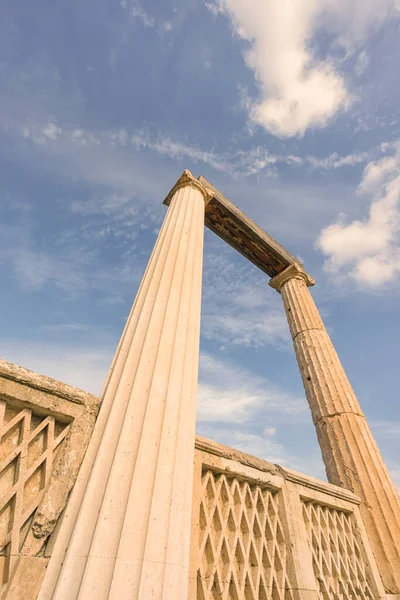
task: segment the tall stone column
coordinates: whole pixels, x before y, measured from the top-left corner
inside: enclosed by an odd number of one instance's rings
[[[361,408],[308,289],[314,282],[298,263],[294,263],[271,280],[270,285],[281,293],[306,394],[316,429],[329,482],[353,491],[362,499],[362,515],[387,593],[400,595],[400,504],[399,497]]]
[[[148,265],[102,392],[102,405],[92,438],[64,517],[45,579],[38,598],[42,600],[135,600],[169,600],[187,597],[191,522],[191,504],[195,434],[195,420],[198,368],[202,266],[205,205],[212,195],[186,170],[166,199],[169,209]]]

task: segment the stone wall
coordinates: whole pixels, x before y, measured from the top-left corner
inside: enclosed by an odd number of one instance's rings
[[[194,486],[190,580],[190,600],[268,600],[296,600],[378,599],[386,597],[360,514],[359,501],[352,493],[343,489],[242,453],[198,436],[196,440],[196,456]]]
[[[98,399],[92,395],[49,378],[0,360],[0,598],[10,600],[33,600],[37,595],[45,570],[51,548],[50,540],[75,480],[93,428],[98,408]]]
[[[358,498],[351,492],[196,436],[190,568],[189,600],[296,600],[376,599],[386,597],[360,514]],[[75,480],[93,428],[99,400],[90,394],[0,360],[0,534],[1,600],[35,600],[37,596],[54,543],[67,499]]]

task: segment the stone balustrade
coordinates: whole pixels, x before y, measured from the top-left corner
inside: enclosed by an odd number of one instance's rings
[[[347,490],[242,453],[198,436],[196,445],[189,600],[268,600],[331,600],[344,599],[361,600],[386,598],[374,557],[362,521],[357,497]]]

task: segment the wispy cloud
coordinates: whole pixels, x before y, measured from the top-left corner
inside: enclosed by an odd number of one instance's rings
[[[175,161],[185,159],[210,166],[214,171],[228,174],[234,178],[251,176],[261,172],[272,176],[276,175],[278,167],[284,165],[294,168],[306,168],[311,171],[335,169],[354,166],[375,159],[386,152],[385,146],[381,144],[367,151],[342,155],[335,152],[325,156],[321,156],[271,153],[266,147],[258,145],[245,150],[218,152],[214,150],[204,150],[198,145],[173,139],[168,134],[156,135],[144,130],[130,132],[123,128],[117,130],[92,133],[80,127],[70,129],[59,126],[53,121],[26,126],[20,129],[23,138],[40,147],[47,145],[54,147],[57,141],[62,147],[77,147],[97,155],[96,147],[109,148],[119,148],[125,152],[125,156],[129,155],[129,151],[149,150]],[[123,163],[119,169],[123,170]]]
[[[157,20],[147,12],[146,12],[141,3],[136,0],[122,0],[121,4],[122,8],[128,12],[134,18],[139,20],[146,28],[150,28],[154,29],[159,33],[164,33],[169,32],[173,29],[173,25],[171,21],[162,21],[160,22]]]
[[[206,338],[222,345],[226,344],[247,347],[260,347],[271,344],[280,348],[288,346],[290,338],[287,322],[278,296],[271,294],[271,290],[266,284],[265,278],[261,276],[257,269],[243,260],[232,260],[229,249],[224,248],[221,242],[217,241],[205,254],[204,265],[204,293],[202,313],[202,335]]]

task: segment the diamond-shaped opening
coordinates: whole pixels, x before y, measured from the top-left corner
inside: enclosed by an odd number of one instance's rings
[[[244,545],[245,550],[247,550],[250,538],[249,533],[250,531],[248,523],[244,512],[241,519],[240,526],[241,538]]]
[[[270,556],[266,548],[264,547],[262,555],[262,563],[264,571],[266,576],[271,572],[272,565],[272,561]]]
[[[320,542],[321,550],[325,553],[329,552],[328,551],[328,542],[324,534],[321,534],[320,537]]]
[[[332,532],[330,532],[329,535],[329,549],[328,551],[330,552],[331,556],[335,557],[337,553],[337,549],[336,542],[332,534]]]
[[[48,426],[46,426],[32,439],[28,445],[27,468],[30,468],[36,461],[46,451],[48,443]]]
[[[5,410],[3,418],[3,424],[5,425],[11,421],[16,415],[21,412],[20,408],[13,407],[12,405],[7,402],[2,401],[5,403]]]
[[[223,586],[221,582],[217,572],[216,572],[214,576],[214,579],[211,588],[211,598],[214,600],[221,600],[224,589],[223,591]]]
[[[246,482],[244,487],[245,493],[245,505],[247,509],[248,513],[249,511],[249,514],[253,507],[253,501],[251,489],[248,483]]]
[[[252,580],[255,586],[257,585],[259,577],[259,560],[253,544],[251,544],[250,547],[249,556],[248,558],[249,570],[251,574]]]
[[[203,576],[208,577],[212,572],[214,568],[214,563],[215,559],[214,554],[210,540],[210,538],[208,537],[204,548],[202,560],[203,570]]]
[[[219,513],[218,506],[215,507],[213,518],[212,521],[212,528],[215,541],[215,545],[217,546],[221,536],[222,532],[222,524],[221,519]]]
[[[0,442],[0,461],[4,460],[22,441],[23,434],[23,430],[24,418],[17,423],[8,431],[1,437]]]
[[[229,541],[229,545],[233,548],[234,541],[236,536],[237,528],[232,511],[230,509],[227,521],[227,536]]]
[[[34,431],[43,421],[46,417],[31,413],[30,420],[30,432]]]
[[[278,550],[276,550],[274,560],[274,569],[276,574],[280,574],[284,569],[284,567],[280,554]]]
[[[253,539],[258,552],[260,552],[262,543],[262,534],[260,524],[258,519],[258,515],[256,514],[254,519],[253,526]]]
[[[270,518],[273,519],[277,516],[278,510],[276,502],[277,502],[277,495],[275,494],[270,494],[268,505],[268,513]]]
[[[222,543],[221,549],[219,557],[219,563],[218,565],[224,581],[228,581],[228,576],[230,569],[230,559],[227,546],[225,539],[224,539]]]
[[[235,567],[238,580],[241,582],[244,574],[245,568],[245,560],[243,551],[241,547],[240,541],[238,540],[235,551]]]
[[[232,575],[229,586],[229,594],[228,596],[229,600],[242,600],[239,595],[239,591],[236,584],[234,579]]]
[[[229,488],[225,475],[221,476],[221,484],[219,496],[222,503],[225,504],[229,503],[230,494],[229,489]]]
[[[229,507],[229,500],[230,496],[228,483],[224,475],[221,475],[219,483],[218,490],[217,506],[219,507],[221,520],[224,522],[226,518]]]
[[[206,503],[207,508],[207,512],[209,512],[213,504],[215,496],[215,488],[214,484],[213,475],[211,471],[208,471],[206,477],[206,481],[204,495]]]
[[[239,486],[237,480],[235,480],[234,489],[232,490],[233,494],[234,510],[237,521],[239,521],[239,518],[243,507],[242,504],[242,500],[239,491]]]
[[[25,509],[39,493],[45,486],[45,465],[46,461],[44,461],[34,472],[25,483],[24,492],[23,509]]]
[[[249,579],[248,575],[246,575],[244,587],[244,600],[256,600],[256,596],[253,592],[251,583]]]
[[[256,511],[258,515],[261,522],[262,522],[266,511],[266,504],[268,501],[268,496],[271,494],[267,491],[263,494],[260,488],[257,489],[256,506]]]
[[[319,515],[317,511],[314,506],[315,505],[311,505],[311,520],[314,527],[319,530],[320,526],[319,517]]]
[[[63,432],[65,428],[69,426],[69,423],[64,423],[57,421],[55,421],[54,424],[54,436],[56,440],[62,432]]]
[[[320,526],[324,531],[329,528],[328,524],[329,520],[330,510],[326,507],[319,507],[319,520]]]

